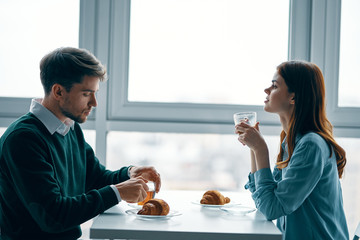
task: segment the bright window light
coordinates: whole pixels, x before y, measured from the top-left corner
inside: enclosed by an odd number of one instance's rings
[[[78,47],[79,31],[79,0],[38,0],[34,1],[22,0],[0,0],[0,64],[1,80],[0,97],[39,97],[43,96],[43,89],[40,80],[40,75],[39,64],[42,57],[49,52],[57,48],[67,46]]]
[[[198,103],[262,105],[265,96],[263,90],[271,84],[271,80],[278,64],[287,60],[288,52],[289,0],[259,0],[255,1],[241,0],[137,0],[131,2],[129,73],[129,101],[160,102],[175,102]]]
[[[359,98],[360,78],[358,70],[360,64],[360,50],[359,46],[360,38],[360,29],[359,27],[360,17],[359,13],[360,9],[360,1],[356,0],[343,0],[341,3],[341,24],[340,47],[339,83],[339,94],[338,103],[340,107],[360,107],[360,96]]]

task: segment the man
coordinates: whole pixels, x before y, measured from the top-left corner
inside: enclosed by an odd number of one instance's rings
[[[117,171],[110,171],[105,169],[96,158],[92,149],[85,141],[79,123],[85,122],[93,107],[97,106],[96,96],[99,86],[99,82],[105,80],[106,72],[101,63],[89,52],[83,49],[71,48],[59,48],[46,55],[40,62],[40,75],[45,94],[44,99],[33,99],[31,104],[30,111],[10,125],[0,140],[0,218],[1,234],[3,239],[78,239],[81,235],[80,224],[92,218],[117,204],[122,200],[133,203],[145,200],[147,188],[146,181],[154,181],[158,193],[161,183],[160,176],[153,167],[124,167]]]

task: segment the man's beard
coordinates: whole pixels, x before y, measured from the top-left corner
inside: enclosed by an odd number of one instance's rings
[[[75,116],[71,113],[66,111],[67,110],[62,110],[62,114],[74,121],[78,123],[84,123],[86,120],[86,118],[84,119],[81,118],[81,116]]]

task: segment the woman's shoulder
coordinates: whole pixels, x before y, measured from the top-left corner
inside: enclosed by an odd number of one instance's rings
[[[295,145],[302,145],[317,146],[323,149],[327,149],[328,147],[328,146],[325,140],[322,136],[317,133],[313,132],[309,132],[305,134],[298,137],[297,140],[297,144]]]
[[[303,141],[324,141],[324,139],[317,133],[313,132],[310,132],[306,133],[302,135],[300,135],[300,140]]]

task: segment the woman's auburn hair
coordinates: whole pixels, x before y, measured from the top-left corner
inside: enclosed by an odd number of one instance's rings
[[[332,155],[332,148],[335,153],[339,178],[341,178],[346,164],[346,154],[344,149],[337,144],[333,136],[333,127],[329,120],[326,118],[325,99],[325,85],[323,75],[319,67],[312,63],[304,61],[288,61],[280,64],[277,68],[278,74],[284,79],[290,93],[295,93],[295,101],[294,110],[291,116],[289,126],[287,130],[288,134],[283,130],[280,135],[280,151],[277,157],[277,161],[276,165],[280,169],[287,167],[295,147],[295,140],[297,134],[303,135],[309,132],[314,132],[320,135],[326,142],[330,149],[330,158]],[[281,146],[285,136],[288,148],[288,158],[283,160],[284,151]]]

